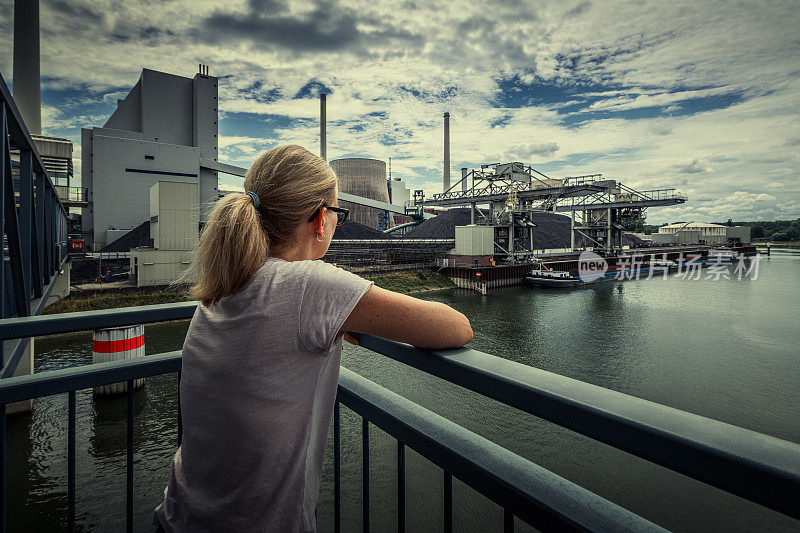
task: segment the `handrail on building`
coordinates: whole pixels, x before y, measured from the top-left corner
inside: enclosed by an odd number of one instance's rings
[[[359,335],[360,346],[637,456],[800,520],[800,445],[524,365],[467,348],[438,351],[421,350],[408,345],[366,335]],[[432,415],[408,419],[402,414],[407,401],[350,372],[342,371],[338,400],[364,417],[361,437],[366,439],[369,421],[411,446],[423,427],[439,427],[443,433],[427,444],[438,450],[432,461],[445,469],[445,476],[455,475],[470,484],[471,476],[495,476],[495,483],[482,478],[492,497],[510,513],[545,528],[554,519],[563,527],[596,529],[583,521],[595,495],[581,488],[569,487],[576,495],[567,506],[561,495],[548,500],[544,496],[558,488],[544,479],[555,474],[541,472],[536,465],[524,463],[527,474],[515,477],[499,463],[479,466],[480,458],[468,459],[447,448],[446,426],[452,429],[454,440],[462,429]],[[179,352],[0,380],[0,405],[21,399],[72,391],[83,388],[179,370]],[[22,337],[190,318],[196,309],[196,301],[119,309],[0,320],[0,341]],[[603,519],[628,521],[627,528],[617,523],[617,528],[640,530],[656,526],[600,498]],[[469,445],[488,450],[493,446],[474,434],[468,438]],[[522,485],[543,482],[543,489],[523,497]],[[1,417],[0,442],[5,452],[5,417]],[[335,484],[339,487],[339,452],[335,451]],[[338,450],[338,406],[334,425],[336,448]],[[505,455],[509,465],[526,460]],[[535,500],[536,516],[525,513]],[[398,444],[398,466],[401,462],[402,446]],[[129,393],[129,408],[132,412],[132,393]],[[496,450],[501,456],[512,452]],[[368,477],[363,488],[368,494]]]
[[[0,259],[0,318],[18,317],[39,314],[47,300],[62,264],[67,258],[67,212],[60,199],[40,155],[3,78],[0,73],[0,235],[5,235],[8,243],[7,262],[5,248]],[[19,361],[28,344],[28,338],[22,338],[12,345],[0,344],[0,377],[5,378],[14,374]],[[19,187],[15,192],[11,157],[12,148],[19,151]]]

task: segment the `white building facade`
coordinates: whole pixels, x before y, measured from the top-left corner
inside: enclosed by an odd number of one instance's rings
[[[218,79],[203,73],[188,78],[147,69],[143,69],[139,80],[124,99],[118,101],[117,109],[103,126],[82,129],[82,186],[86,188],[90,205],[83,209],[82,221],[85,235],[94,250],[99,250],[123,230],[135,228],[150,218],[150,186],[160,179],[198,184],[198,209],[200,220],[204,221],[217,196],[218,176],[216,171],[203,167],[202,161],[214,162],[218,161]]]
[[[727,226],[710,223],[676,223],[659,227],[659,232],[651,237],[654,243],[667,243],[672,242],[683,243],[724,244],[730,242],[737,244],[746,244],[751,243],[751,228],[744,226]]]
[[[402,180],[398,178],[393,178],[387,182],[388,184],[391,204],[401,206],[408,206],[411,200],[410,191]]]

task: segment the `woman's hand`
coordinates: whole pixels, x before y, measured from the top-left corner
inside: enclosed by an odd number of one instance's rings
[[[343,335],[344,340],[354,345],[359,345],[358,341],[353,335],[348,332],[344,332],[344,337]]]

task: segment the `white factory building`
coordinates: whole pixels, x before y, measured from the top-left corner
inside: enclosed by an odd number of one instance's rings
[[[728,226],[710,223],[680,222],[659,227],[658,233],[645,237],[654,243],[661,244],[675,243],[694,244],[725,244],[729,242],[743,244],[751,242],[750,228],[745,226]]]
[[[150,186],[160,180],[175,181],[198,184],[199,220],[204,220],[209,208],[217,198],[218,177],[216,171],[206,167],[218,159],[218,80],[202,69],[192,79],[147,69],[143,69],[138,81],[125,98],[118,101],[117,109],[103,126],[82,129],[82,157],[81,182],[88,192],[89,207],[83,209],[82,224],[91,250],[98,250],[150,218]]]

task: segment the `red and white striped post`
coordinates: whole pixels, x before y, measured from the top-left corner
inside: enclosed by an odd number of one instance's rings
[[[93,363],[104,362],[145,356],[144,329],[143,325],[98,329],[93,331]],[[94,387],[94,393],[99,394],[113,394],[127,392],[127,385],[124,381],[117,383]],[[134,391],[144,386],[145,378],[134,379]]]

